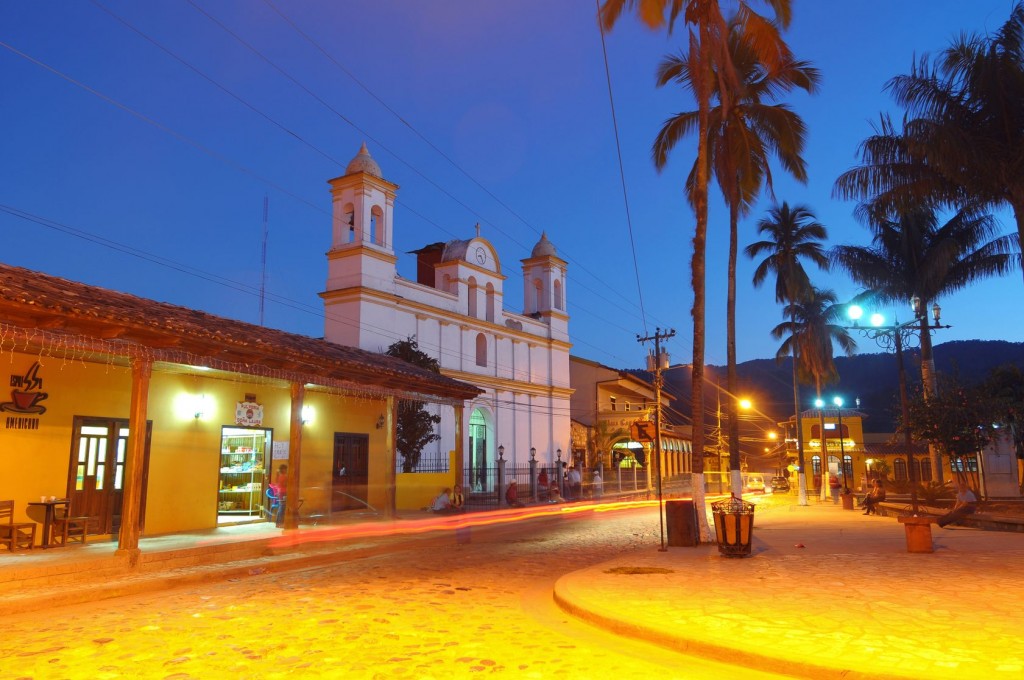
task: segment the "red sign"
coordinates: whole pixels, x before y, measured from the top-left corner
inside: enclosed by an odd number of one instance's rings
[[[656,437],[654,423],[650,421],[635,421],[631,426],[630,430],[632,439],[639,442],[645,442],[650,443],[654,441]]]

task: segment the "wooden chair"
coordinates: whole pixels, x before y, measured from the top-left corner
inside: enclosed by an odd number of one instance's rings
[[[14,500],[0,501],[0,545],[6,545],[9,551],[24,547],[31,550],[35,545],[36,522],[21,522],[17,523],[13,522],[14,506]]]
[[[84,545],[87,541],[87,537],[92,518],[88,516],[70,516],[68,506],[57,506],[55,510],[55,516],[53,520],[52,529],[51,545],[66,545],[71,541],[78,541]]]

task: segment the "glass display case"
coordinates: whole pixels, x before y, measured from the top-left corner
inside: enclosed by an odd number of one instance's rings
[[[260,429],[224,428],[222,439],[218,501],[218,515],[262,516],[263,512],[267,450],[269,431]]]

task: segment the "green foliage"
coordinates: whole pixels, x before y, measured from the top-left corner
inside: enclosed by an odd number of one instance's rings
[[[944,380],[935,396],[927,396],[920,390],[908,402],[909,428],[913,437],[941,447],[952,458],[963,459],[976,453],[990,442],[994,433],[993,423],[995,412],[992,400],[980,389],[962,385],[954,378]],[[906,427],[908,423],[901,423],[901,427]]]
[[[440,415],[429,413],[421,402],[410,400],[402,400],[398,402],[397,415],[396,449],[402,457],[403,472],[412,472],[418,465],[422,450],[427,444],[440,440],[440,435],[435,432],[435,428],[441,421]],[[397,341],[386,350],[386,355],[398,358],[436,373],[440,373],[440,366],[438,361],[420,350],[414,336],[405,340]]]

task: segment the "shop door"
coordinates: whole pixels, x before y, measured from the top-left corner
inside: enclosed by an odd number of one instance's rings
[[[74,423],[74,433],[72,443],[67,496],[70,500],[69,514],[77,516],[95,517],[93,527],[98,534],[114,534],[120,530],[125,467],[129,432],[129,420],[76,417]],[[144,526],[144,521],[151,429],[151,423],[147,421],[142,474],[142,492],[140,510],[140,531]]]
[[[333,464],[333,478],[331,512],[367,508],[368,466],[368,434],[335,433]]]

